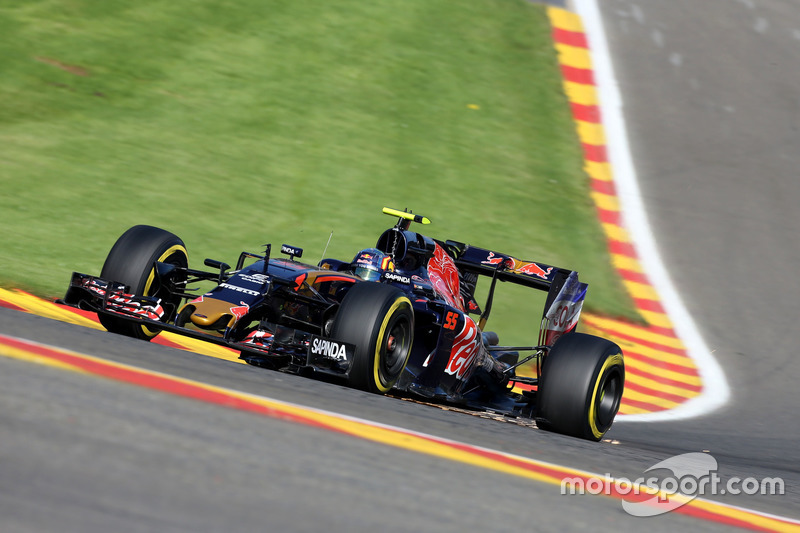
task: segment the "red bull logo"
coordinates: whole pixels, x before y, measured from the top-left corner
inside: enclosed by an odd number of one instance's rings
[[[489,252],[489,254],[486,260],[482,261],[482,264],[496,265],[500,264],[503,260],[503,257],[495,257],[495,256],[494,252]]]
[[[434,290],[452,306],[464,311],[463,300],[460,293],[460,280],[458,270],[454,262],[441,246],[437,244],[434,251],[434,255],[429,261],[427,269],[429,278]]]
[[[514,272],[522,274],[534,276],[538,277],[542,279],[547,279],[554,267],[548,267],[546,270],[541,267],[535,263],[522,263]]]
[[[514,268],[515,260],[511,258],[507,258],[502,256],[496,257],[494,252],[489,252],[487,259],[481,262],[482,264],[493,265],[498,265],[503,264],[505,268],[511,269]]]

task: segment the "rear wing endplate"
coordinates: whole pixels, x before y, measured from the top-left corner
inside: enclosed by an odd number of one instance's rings
[[[578,322],[587,291],[588,285],[578,280],[578,273],[573,271],[567,275],[560,287],[552,284],[545,307],[545,311],[540,328],[540,344],[551,346],[561,336],[574,330]]]

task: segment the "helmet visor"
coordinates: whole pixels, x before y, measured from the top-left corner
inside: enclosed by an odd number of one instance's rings
[[[365,267],[356,267],[354,270],[354,274],[366,281],[379,281],[381,277],[381,273],[380,271]]]

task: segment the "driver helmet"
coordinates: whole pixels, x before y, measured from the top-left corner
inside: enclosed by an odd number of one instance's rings
[[[379,281],[383,272],[394,272],[395,268],[391,256],[375,248],[368,248],[357,253],[351,264],[352,268],[354,274],[367,281]]]

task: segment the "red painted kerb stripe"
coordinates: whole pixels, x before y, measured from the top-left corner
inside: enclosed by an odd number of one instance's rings
[[[205,402],[292,422],[362,438],[356,434],[318,420],[247,400],[231,392],[216,390],[169,376],[76,354],[10,337],[0,334],[0,344],[69,365],[77,369],[99,376]],[[567,478],[584,479],[584,484],[594,477],[576,472],[565,472],[556,465],[549,466],[538,462],[532,463],[507,454],[434,437],[381,426],[390,431],[394,431],[399,435],[405,434],[463,451],[477,457],[482,457],[523,470],[536,473],[557,481]],[[761,530],[758,526],[743,520],[727,516],[721,513],[684,504],[673,512],[728,525]],[[606,495],[619,499],[626,499],[632,501],[642,501],[652,498],[650,494],[641,494],[635,497],[619,491],[615,483],[610,483]],[[365,420],[363,426],[371,426]]]

